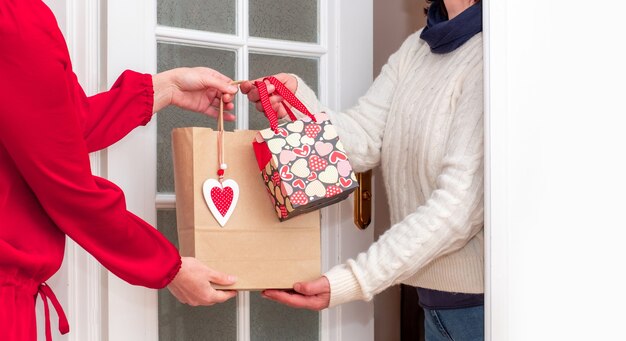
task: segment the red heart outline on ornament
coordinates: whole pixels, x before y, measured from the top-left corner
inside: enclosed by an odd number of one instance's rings
[[[207,179],[203,184],[203,195],[209,209],[219,224],[224,227],[232,214],[233,213],[239,198],[239,185],[232,179],[225,180],[221,183],[215,179]],[[232,198],[229,203],[223,202],[216,204],[213,200],[220,199],[225,199],[227,202],[229,198],[228,192],[225,198],[221,196],[229,187],[232,191]],[[228,207],[223,215],[217,205],[220,205],[221,208],[225,208],[224,204]],[[219,195],[219,197],[215,195]]]

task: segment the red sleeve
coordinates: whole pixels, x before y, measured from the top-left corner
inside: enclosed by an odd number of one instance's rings
[[[83,134],[83,127],[77,107],[77,99],[72,96],[72,73],[68,55],[62,36],[53,20],[34,11],[41,16],[35,20],[24,13],[14,13],[14,21],[5,21],[0,26],[0,74],[0,143],[7,151],[18,170],[51,220],[64,232],[99,260],[105,267],[129,283],[154,288],[161,288],[169,284],[180,268],[181,261],[177,250],[161,233],[139,218],[127,211],[123,192],[109,181],[91,175],[87,146]],[[105,135],[99,124],[92,124],[91,136]],[[112,117],[114,105],[110,105],[111,112],[102,116]]]
[[[147,124],[152,117],[153,101],[153,94],[152,76],[148,74],[141,74],[127,69],[116,81],[110,90],[90,97],[85,96],[84,92],[73,73],[71,79],[75,94],[79,101],[80,106],[78,110],[83,120],[83,134],[89,152],[96,151],[107,147],[118,141],[138,126]]]

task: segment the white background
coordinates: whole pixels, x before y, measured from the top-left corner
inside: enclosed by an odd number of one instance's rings
[[[553,0],[537,2],[512,0],[506,1],[487,0],[488,28],[487,62],[488,68],[488,158],[490,186],[487,191],[490,246],[488,253],[492,311],[487,321],[493,333],[491,340],[624,340],[624,324],[626,301],[626,223],[624,217],[626,210],[626,113],[625,104],[626,94],[625,3],[617,0],[592,2],[576,0]]]

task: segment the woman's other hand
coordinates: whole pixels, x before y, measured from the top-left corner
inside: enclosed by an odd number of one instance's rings
[[[295,283],[293,287],[293,291],[275,290],[266,290],[262,292],[263,297],[276,301],[295,308],[303,308],[318,311],[329,307],[330,299],[330,285],[328,279],[324,276],[323,276],[315,280],[307,282]]]
[[[233,285],[237,278],[218,272],[207,267],[195,258],[191,257],[182,257],[182,265],[177,275],[167,287],[172,294],[182,303],[194,306],[209,306],[214,304],[223,302],[235,296],[238,292],[227,290],[217,290],[212,287],[211,283],[219,284],[224,286]]]
[[[205,114],[216,118],[219,111],[219,103],[221,97],[224,102],[224,119],[228,121],[235,121],[235,116],[227,112],[234,108],[233,100],[238,88],[230,83],[233,81],[228,77],[212,69],[204,67],[196,67],[192,68],[178,68],[162,72],[153,76],[154,100],[153,112],[156,112],[169,105],[175,105],[184,109]]]
[[[251,102],[255,104],[256,109],[261,112],[265,112],[261,104],[258,91],[253,83],[256,81],[262,81],[263,77],[256,80],[244,82],[240,84],[240,88],[243,94],[246,94]],[[282,104],[283,98],[279,95],[274,93],[275,89],[273,85],[266,81],[267,88],[270,95],[270,99],[272,106],[277,113],[279,118],[286,117],[287,113]],[[286,86],[291,92],[296,93],[298,84],[296,78],[289,74],[281,73],[273,76],[276,78]],[[284,105],[290,105],[285,102]]]

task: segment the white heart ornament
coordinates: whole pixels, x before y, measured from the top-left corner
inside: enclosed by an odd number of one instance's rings
[[[211,212],[219,224],[223,227],[227,222],[234,211],[239,197],[239,188],[237,183],[232,179],[225,180],[221,183],[215,179],[207,179],[203,184],[203,193],[205,201]]]

